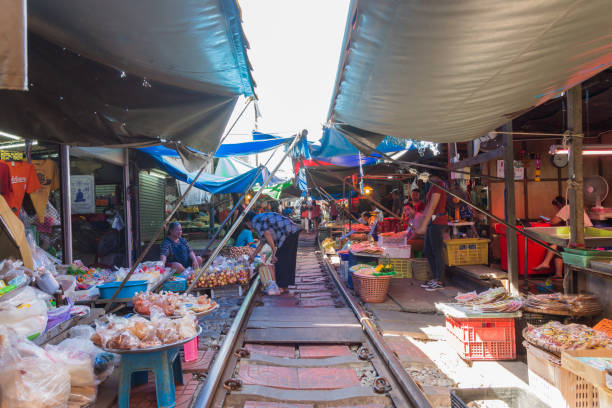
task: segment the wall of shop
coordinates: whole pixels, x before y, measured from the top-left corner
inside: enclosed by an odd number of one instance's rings
[[[566,196],[568,167],[558,169],[552,163],[551,157],[548,151],[550,146],[555,141],[530,141],[528,142],[517,142],[514,147],[516,160],[521,159],[520,151],[524,150],[531,153],[539,153],[541,157],[540,169],[541,173],[541,181],[535,181],[537,163],[535,159],[528,159],[524,162],[525,170],[525,180],[515,181],[515,201],[517,218],[535,220],[541,215],[549,217],[554,216],[554,210],[551,205],[552,200],[559,195]],[[584,175],[602,175],[612,186],[612,156],[584,156]],[[504,218],[504,181],[489,181],[491,212],[497,216]],[[497,161],[493,160],[483,165],[483,174],[496,175]],[[612,207],[612,194],[609,194],[602,206]]]

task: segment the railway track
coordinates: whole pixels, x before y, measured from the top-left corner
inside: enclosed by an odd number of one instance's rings
[[[350,293],[339,283],[337,274],[321,255],[314,235],[303,234],[300,238],[297,259],[296,282],[293,295],[267,296],[260,291],[258,276],[245,297],[230,327],[210,369],[205,383],[193,404],[194,408],[225,407],[269,408],[350,407],[372,408],[377,407],[431,407],[428,401],[402,367],[391,350],[385,344],[375,326]]]

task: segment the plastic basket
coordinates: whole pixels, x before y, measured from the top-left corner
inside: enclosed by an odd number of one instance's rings
[[[391,247],[387,247],[385,250],[385,255],[386,255],[390,258],[398,259],[403,258],[411,258],[411,245],[400,245],[402,246]]]
[[[549,405],[543,402],[535,395],[521,388],[491,388],[455,389],[451,390],[451,408],[469,408],[469,403],[477,401],[490,401],[499,400],[505,402],[509,408],[549,408]]]
[[[608,261],[612,259],[612,252],[607,251],[585,250],[581,250],[568,248],[564,248],[564,251],[561,253],[563,261],[566,264],[582,267],[590,267],[593,260],[598,261]]]
[[[181,292],[186,291],[187,287],[187,281],[183,278],[176,278],[176,280],[168,281],[164,283],[162,288],[164,291]]]
[[[411,269],[412,275],[415,279],[423,282],[427,282],[432,279],[432,274],[431,269],[429,263],[427,259],[410,259],[409,261],[411,265]]]
[[[359,284],[360,286],[359,276],[354,273],[351,272],[352,278],[352,284],[353,288],[352,288],[356,296],[359,296],[360,292],[359,291]]]
[[[407,279],[412,278],[413,274],[412,273],[412,265],[410,259],[400,258],[390,258],[389,260],[393,268],[397,275],[391,275],[392,278],[405,278]],[[379,259],[379,264],[383,264],[383,261]]]
[[[495,319],[491,318],[483,319],[478,318],[462,319],[446,316],[446,328],[450,335],[449,338],[451,344],[462,358],[468,360],[514,360],[516,356],[515,330],[514,319]]]
[[[357,279],[358,283],[358,290],[361,300],[366,303],[381,303],[385,302],[390,282],[391,276],[369,276],[359,275]]]
[[[595,330],[600,331],[605,333],[610,337],[612,338],[612,320],[607,319],[603,319],[592,328]]]
[[[127,281],[123,287],[119,292],[116,298],[119,299],[124,299],[131,298],[138,292],[142,292],[147,290],[148,281],[144,280],[137,280],[135,281]],[[112,283],[107,283],[97,286],[99,290],[100,294],[100,299],[110,299],[121,284],[121,282],[110,282]]]
[[[488,245],[490,241],[489,239],[479,238],[466,238],[462,239],[457,239],[445,240],[445,246],[444,253],[446,265],[451,266],[488,264]]]

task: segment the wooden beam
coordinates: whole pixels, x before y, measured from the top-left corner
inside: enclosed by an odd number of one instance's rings
[[[504,147],[503,146],[491,151],[479,154],[470,158],[451,164],[450,167],[452,169],[458,169],[466,167],[470,167],[479,164],[483,163],[500,158],[504,155]]]
[[[514,154],[512,128],[512,121],[502,127],[502,130],[511,133],[504,133],[503,140],[504,171],[505,185],[505,221],[511,226],[516,227],[515,191],[514,170]],[[507,240],[508,275],[510,291],[513,295],[519,295],[519,285],[518,281],[519,271],[518,259],[517,236],[514,232],[508,229],[506,234]]]
[[[579,134],[581,135],[572,137],[569,152],[569,184],[570,226],[570,245],[574,245],[580,247],[584,247],[584,206],[583,183],[583,161],[582,152],[583,148],[582,125],[582,86],[579,84],[570,89],[567,94],[567,116],[568,129],[573,134]]]

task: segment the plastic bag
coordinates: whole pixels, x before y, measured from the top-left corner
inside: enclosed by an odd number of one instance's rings
[[[115,365],[119,364],[120,359],[119,355],[103,351],[90,340],[95,331],[91,326],[85,325],[79,325],[70,329],[68,333],[70,337],[58,344],[60,348],[77,349],[88,353],[93,360],[93,371],[96,377],[96,385],[103,381],[111,375]]]
[[[96,385],[93,367],[93,359],[86,350],[89,346],[86,341],[79,339],[67,339],[68,343],[57,345],[46,345],[44,348],[49,354],[53,360],[64,366],[69,373],[71,386],[92,386]]]
[[[0,325],[6,325],[14,330],[20,335],[28,337],[43,332],[48,321],[46,300],[51,298],[48,295],[29,286],[13,291],[10,296],[6,296],[0,297]]]
[[[0,392],[2,396],[0,403],[0,408],[66,408],[70,394],[70,376],[65,368],[52,359],[50,355],[41,348],[35,345],[4,326],[0,326],[1,345],[0,350]]]

